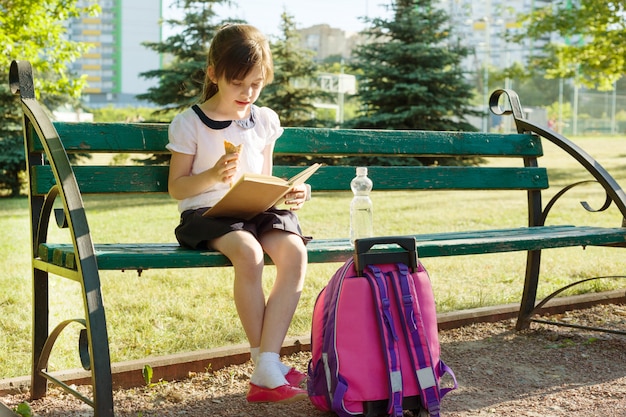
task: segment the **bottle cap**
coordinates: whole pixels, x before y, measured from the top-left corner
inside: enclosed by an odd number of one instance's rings
[[[357,167],[356,170],[356,174],[359,175],[367,175],[367,167]]]

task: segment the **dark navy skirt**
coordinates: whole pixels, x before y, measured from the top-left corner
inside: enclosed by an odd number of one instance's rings
[[[181,213],[181,220],[175,231],[176,237],[181,246],[193,249],[212,249],[209,242],[232,231],[243,230],[250,232],[258,239],[266,232],[272,230],[280,230],[297,235],[302,238],[305,244],[313,238],[304,235],[303,237],[297,216],[293,211],[272,208],[265,212],[261,213],[249,220],[244,220],[239,218],[219,217],[215,218],[201,216],[208,208],[201,208],[193,210],[187,210]]]

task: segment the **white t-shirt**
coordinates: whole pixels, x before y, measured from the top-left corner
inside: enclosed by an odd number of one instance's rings
[[[216,122],[204,116],[204,122],[192,107],[175,116],[169,127],[169,144],[165,147],[171,151],[195,156],[193,161],[191,175],[196,175],[214,166],[220,157],[225,154],[224,139],[236,145],[243,144],[243,148],[240,156],[238,172],[232,182],[236,182],[245,172],[261,173],[264,165],[263,152],[267,145],[272,145],[283,132],[278,116],[274,111],[266,107],[258,107],[253,105],[250,119],[242,121],[235,121],[224,127],[229,122]],[[180,213],[186,210],[213,206],[229,189],[229,184],[220,183],[214,185],[198,195],[178,201]]]

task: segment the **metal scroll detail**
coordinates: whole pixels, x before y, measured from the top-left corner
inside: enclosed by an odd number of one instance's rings
[[[580,181],[569,185],[560,190],[557,194],[554,195],[551,199],[546,205],[542,213],[541,221],[541,225],[544,225],[549,213],[552,208],[560,198],[570,190],[578,186],[591,183],[598,184],[598,181],[594,180],[586,180],[584,181]],[[581,206],[587,211],[594,213],[602,212],[608,209],[612,205],[612,200],[609,195],[605,191],[605,200],[603,204],[600,208],[596,209],[592,208],[587,201],[580,201]]]
[[[617,206],[621,213],[624,220],[622,226],[626,225],[626,193],[613,177],[593,158],[584,150],[572,141],[566,138],[560,134],[551,130],[531,122],[525,118],[518,95],[514,91],[506,89],[495,90],[491,96],[489,102],[492,113],[496,115],[512,115],[516,124],[518,133],[531,133],[536,134],[548,140],[556,145],[566,152],[582,165],[595,179],[604,189],[607,196],[607,200],[602,210],[590,210],[593,211],[604,211],[610,205],[609,200]],[[582,202],[583,207],[590,209],[588,203]],[[568,190],[572,188],[571,185]]]
[[[33,77],[31,64],[27,61],[13,61],[10,66],[9,76],[9,80],[11,92],[15,95],[19,94],[22,99],[33,99],[35,98]]]

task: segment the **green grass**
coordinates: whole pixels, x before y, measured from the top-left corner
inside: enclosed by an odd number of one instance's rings
[[[101,277],[107,314],[112,361],[121,361],[171,353],[203,349],[246,342],[231,299],[232,272],[228,267],[196,270],[147,270],[140,277],[133,271],[104,271]],[[524,226],[526,221],[526,196],[520,192],[467,192],[453,193],[445,192],[374,192],[375,234],[382,235]],[[27,199],[0,199],[0,246],[2,273],[0,277],[0,378],[26,375],[30,372],[31,284],[28,209]],[[520,301],[525,261],[525,253],[504,254],[423,259],[431,275],[439,312],[450,311]],[[166,197],[149,195],[116,199],[88,196],[85,200],[95,242],[171,242],[178,217],[175,202]],[[572,248],[544,251],[540,295],[545,295],[576,277],[624,274],[624,251],[613,248]],[[320,238],[347,236],[350,193],[317,193],[299,214],[305,233]],[[586,213],[578,202],[584,200],[599,208],[605,200],[597,185],[574,188],[553,210],[549,223],[592,224],[607,226],[621,226],[621,217],[614,207],[603,213]],[[337,268],[338,264],[309,265],[304,292],[289,333],[293,336],[308,335],[310,328],[311,313],[317,295]],[[584,138],[578,143],[601,162],[622,184],[626,184],[626,153],[623,138]],[[63,319],[82,316],[82,304],[77,283],[51,276],[51,327]],[[551,194],[572,181],[589,178],[564,154],[548,146],[542,165],[551,166],[558,180],[552,184]],[[50,369],[78,368],[77,333],[79,329],[77,325],[61,336],[50,362]],[[566,294],[609,290],[624,284],[618,281],[604,280],[578,287]],[[273,266],[266,267],[266,289],[272,286]],[[67,239],[66,232],[51,228],[51,238]]]

